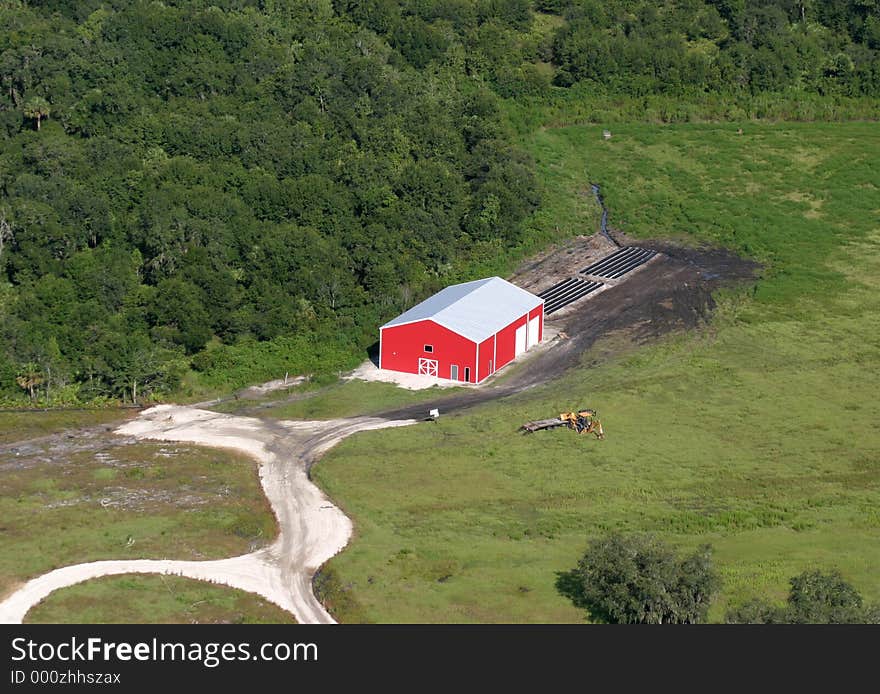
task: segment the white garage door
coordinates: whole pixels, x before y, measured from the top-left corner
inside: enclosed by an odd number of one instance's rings
[[[537,316],[530,320],[528,326],[528,337],[527,346],[529,349],[538,343],[539,331],[539,317]]]
[[[526,324],[524,324],[516,329],[515,338],[515,357],[526,350],[526,338],[527,328]]]

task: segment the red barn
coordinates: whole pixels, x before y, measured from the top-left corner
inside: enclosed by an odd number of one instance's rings
[[[542,339],[544,300],[498,277],[493,277],[448,287],[380,327],[379,368],[388,370],[427,375],[472,383],[480,382]]]

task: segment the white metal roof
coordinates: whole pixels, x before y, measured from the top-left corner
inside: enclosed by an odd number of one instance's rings
[[[498,277],[489,278],[449,286],[385,324],[382,329],[423,320],[431,320],[475,342],[482,342],[526,313],[543,303],[543,299]]]

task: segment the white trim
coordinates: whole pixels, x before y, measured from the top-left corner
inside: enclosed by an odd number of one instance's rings
[[[478,341],[464,335],[448,325],[446,325],[432,317],[412,321],[408,321],[403,323],[392,325],[387,325],[380,327],[380,331],[386,329],[392,329],[421,322],[431,322],[450,331],[454,334],[474,344],[478,344]]]
[[[397,323],[393,325],[385,324],[379,329],[393,328],[416,323],[420,322],[429,321],[434,322],[439,324],[433,317],[427,317],[429,318],[424,318]]]
[[[492,373],[494,373],[497,369],[497,331],[493,337],[493,369]]]
[[[534,318],[529,317],[531,312],[527,316],[527,337],[526,342],[527,346],[527,350],[537,346],[540,342],[539,336],[541,332],[540,323],[540,314],[537,314]],[[532,335],[532,326],[534,322],[536,335]]]
[[[439,376],[439,361],[425,358],[419,358],[418,369],[418,374],[437,377]]]
[[[380,338],[379,361],[379,368],[381,371],[382,367],[382,349],[383,343],[384,341],[382,332],[385,328],[380,327]]]
[[[488,339],[489,335],[485,335],[482,340],[469,337],[460,332],[456,328],[446,324],[434,316],[397,323],[393,325],[385,324],[379,329],[388,329],[428,321],[432,322],[473,343],[477,344],[481,341]],[[526,311],[526,315],[545,302],[542,298],[539,303],[534,305]],[[515,320],[502,327],[502,330],[510,325],[521,316],[518,316]]]
[[[475,365],[476,369],[475,378],[475,383],[479,383],[479,353],[480,343],[476,343],[476,356]]]
[[[522,298],[524,302],[528,300],[536,302],[529,306],[527,310],[532,310],[542,299],[531,292],[498,276],[494,276],[446,286],[443,289],[412,307],[399,316],[385,323],[382,327],[391,327],[405,324],[419,320],[395,322],[407,312],[426,303],[439,294],[454,287],[464,288],[469,287],[468,291],[454,299],[450,299],[446,304],[436,309],[433,313],[429,313],[422,318],[433,318],[439,313],[451,307],[476,293],[480,292],[488,286],[497,287],[499,282],[505,287],[505,291],[511,292]]]

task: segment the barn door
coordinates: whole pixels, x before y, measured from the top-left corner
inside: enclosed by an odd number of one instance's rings
[[[433,376],[436,377],[438,374],[438,362],[439,361],[425,358],[419,358],[418,371],[419,375]]]
[[[516,329],[515,338],[515,357],[526,350],[526,338],[527,328],[526,324],[524,324]]]
[[[528,326],[528,334],[527,347],[529,349],[538,343],[539,333],[539,315],[529,321]]]
[[[458,379],[458,365],[450,365],[450,380],[457,381]]]

